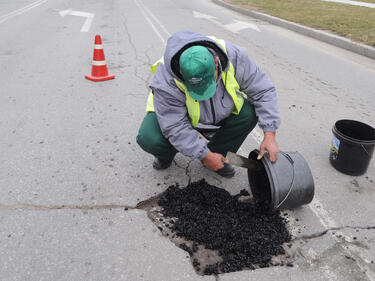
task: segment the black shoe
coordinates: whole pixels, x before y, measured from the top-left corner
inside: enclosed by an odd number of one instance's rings
[[[153,168],[157,170],[163,170],[171,166],[173,160],[163,160],[156,157],[155,158],[153,164]]]
[[[231,165],[227,163],[223,163],[224,165],[224,167],[216,171],[216,173],[223,177],[228,178],[230,178],[234,176],[235,174],[235,170],[232,165]]]

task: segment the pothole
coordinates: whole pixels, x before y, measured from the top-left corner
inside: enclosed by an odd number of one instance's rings
[[[149,199],[138,204],[137,208],[147,211],[149,217],[158,228],[164,236],[168,237],[174,244],[187,252],[194,268],[199,275],[210,275],[237,271],[249,269],[253,270],[273,266],[293,266],[294,257],[291,250],[291,236],[287,228],[285,219],[281,217],[279,212],[271,212],[264,204],[260,205],[254,202],[246,190],[242,190],[239,194],[232,196],[225,190],[209,184],[204,179],[180,189],[178,185],[170,186],[167,190],[158,196]]]

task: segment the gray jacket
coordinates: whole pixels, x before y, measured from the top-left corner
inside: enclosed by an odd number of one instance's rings
[[[228,60],[233,64],[235,71],[235,77],[240,86],[240,90],[247,95],[248,99],[254,104],[259,126],[265,131],[275,131],[280,123],[280,114],[278,109],[276,92],[274,87],[266,75],[248,56],[245,49],[226,41],[227,54],[214,40],[195,32],[189,31],[182,31],[174,34],[168,40],[164,55],[164,64],[160,64],[150,85],[154,95],[154,108],[162,133],[179,152],[188,157],[203,159],[209,151],[206,142],[199,137],[199,133],[193,128],[187,113],[185,94],[181,92],[174,82],[174,78],[184,81],[179,71],[179,57],[185,49],[193,45],[202,45],[207,47],[211,52],[219,57],[221,67],[225,72],[229,65]],[[200,118],[199,123],[212,125],[219,122],[230,115],[233,110],[233,100],[227,92],[221,79],[218,78],[216,94],[211,98],[213,107],[210,100],[199,101],[200,109]]]

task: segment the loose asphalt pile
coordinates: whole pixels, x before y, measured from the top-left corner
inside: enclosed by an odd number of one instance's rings
[[[272,257],[285,254],[283,243],[290,241],[291,237],[286,227],[286,222],[278,212],[271,212],[265,203],[261,204],[239,201],[238,197],[250,195],[243,189],[240,194],[232,196],[225,190],[208,184],[204,179],[181,189],[177,186],[170,186],[157,202],[163,208],[162,212],[164,216],[178,218],[168,227],[178,236],[194,242],[192,248],[183,243],[179,246],[192,256],[197,249],[197,244],[202,245],[208,249],[217,250],[222,261],[205,266],[203,273],[208,275],[270,266]],[[198,261],[194,260],[193,264],[196,269],[200,270]]]

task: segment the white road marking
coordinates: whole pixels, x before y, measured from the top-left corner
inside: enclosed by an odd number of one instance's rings
[[[327,265],[323,266],[321,268],[323,271],[324,277],[328,279],[323,279],[326,280],[333,281],[337,281],[339,280],[336,274],[330,270],[330,268]]]
[[[205,19],[215,24],[232,32],[236,34],[238,34],[241,30],[245,29],[250,28],[259,32],[261,32],[260,30],[255,24],[234,20],[236,22],[225,25],[219,22],[216,17],[215,17],[211,15],[205,14],[195,11],[193,11],[193,15],[196,19],[197,18]]]
[[[215,18],[217,17],[206,14],[195,11],[193,11],[193,16],[196,18],[201,18],[210,20],[211,19],[217,19]]]
[[[261,141],[262,142],[264,135],[262,130],[257,126],[252,130],[252,132],[250,134],[255,141],[260,145]]]
[[[375,4],[373,3],[362,2],[358,1],[346,0],[324,0],[322,1],[331,2],[335,2],[345,4],[353,5],[357,6],[361,6],[371,8],[375,8]]]
[[[168,37],[172,36],[171,35],[166,28],[157,18],[144,4],[141,0],[138,0],[138,1],[140,5],[147,14],[155,21],[164,32],[167,36]]]
[[[333,228],[338,227],[338,224],[332,219],[331,218],[328,213],[325,209],[323,209],[322,205],[319,200],[315,197],[312,202],[308,205],[313,212],[320,221],[324,228],[328,229],[329,228]]]
[[[224,27],[228,30],[233,32],[234,33],[238,34],[241,30],[245,29],[250,28],[258,32],[261,32],[257,25],[251,23],[239,21],[235,20],[235,22],[230,24],[224,25]]]
[[[68,9],[59,12],[60,16],[64,17],[67,15],[71,15],[75,16],[86,17],[85,23],[83,25],[80,31],[83,32],[88,32],[91,26],[94,16],[94,14],[92,13],[77,11],[73,11],[72,9]]]
[[[205,19],[213,23],[222,28],[226,28],[225,27],[223,24],[216,20],[216,17],[209,15],[194,11],[193,10],[193,15],[196,19],[197,18]]]
[[[59,11],[60,16],[64,17],[72,12],[72,9],[66,9],[68,10]]]
[[[346,251],[352,254],[353,256],[353,254],[357,255],[358,258],[355,259],[357,264],[361,270],[363,272],[364,272],[370,281],[374,281],[375,279],[375,274],[372,270],[372,265],[374,265],[370,262],[373,260],[373,257],[368,256],[367,258],[361,249],[361,248],[353,244],[347,243],[349,244],[342,245],[344,244],[339,245]],[[350,239],[352,243],[352,241],[354,240]]]
[[[24,7],[9,13],[4,15],[0,16],[0,23],[2,23],[9,19],[14,17],[18,15],[20,15],[36,7],[48,1],[49,0],[39,0],[37,1],[32,3]]]
[[[143,4],[143,3],[141,4],[139,0],[134,0],[134,1],[139,8],[141,12],[156,34],[161,41],[165,46],[166,42],[166,41],[160,33],[147,14],[142,6]]]

